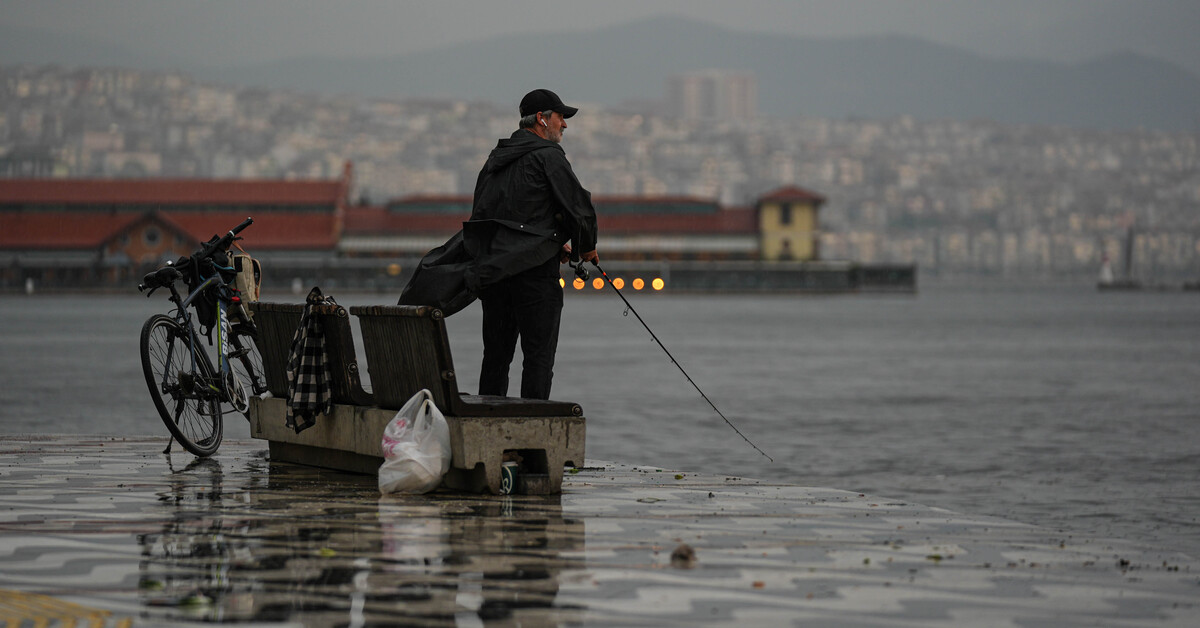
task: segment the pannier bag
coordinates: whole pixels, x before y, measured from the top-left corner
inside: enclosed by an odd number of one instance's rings
[[[233,286],[239,291],[241,299],[244,303],[255,302],[260,299],[261,273],[261,265],[258,260],[245,253],[233,255],[233,267],[236,273]],[[252,318],[253,314],[247,309],[247,316]],[[236,317],[236,308],[232,314]]]

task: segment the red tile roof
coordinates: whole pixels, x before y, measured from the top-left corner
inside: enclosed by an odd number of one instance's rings
[[[54,249],[63,250],[96,248],[144,216],[141,212],[74,212],[0,212],[0,249]],[[256,222],[244,231],[242,245],[249,251],[262,250],[333,249],[337,244],[336,217],[331,213],[290,213],[265,213],[254,217]],[[205,241],[215,234],[224,233],[247,217],[244,212],[222,211],[175,211],[159,213],[159,218],[178,227],[198,241]]]
[[[444,194],[415,194],[411,195],[392,199],[386,204],[391,205],[420,204],[460,204],[465,203],[470,205],[474,198],[470,195]]]
[[[388,211],[385,207],[373,206],[354,206],[346,208],[344,216],[344,233],[352,235],[372,235],[433,234],[452,234],[461,229],[463,221],[467,220],[470,213],[399,213]]]
[[[669,205],[677,206],[682,205],[717,208],[719,204],[714,200],[690,196],[645,196],[623,195],[597,195],[592,198],[593,202],[598,208],[608,205],[612,206],[621,205],[635,205],[651,207]],[[406,205],[464,205],[468,207],[472,204],[473,199],[472,195],[422,195],[418,194],[391,199],[385,205],[389,207],[402,207]]]
[[[730,208],[711,213],[633,214],[603,215],[602,208],[598,208],[598,227],[602,239],[605,234],[705,234],[718,235],[751,234],[757,233],[756,212],[750,208]]]
[[[757,234],[756,218],[753,208],[729,208],[703,212],[656,213],[604,213],[605,206],[610,204],[673,205],[683,204],[714,205],[712,201],[687,197],[595,197],[594,203],[597,209],[599,230],[602,238],[606,234]],[[384,207],[360,207],[348,207],[345,214],[345,233],[354,235],[395,234],[452,234],[461,228],[463,222],[469,218],[469,212],[451,213],[414,213],[392,212]],[[391,203],[470,205],[471,196],[414,196],[396,200]]]
[[[207,240],[215,233],[224,233],[250,215],[256,223],[243,233],[246,249],[335,249],[341,228],[341,216],[351,175],[349,168],[340,180],[316,181],[165,179],[115,180],[51,179],[0,179],[0,249],[84,249],[97,247],[151,211],[199,241]],[[265,211],[266,207],[318,206],[328,211]],[[3,205],[48,206],[38,211],[3,210]],[[255,211],[257,205],[265,210]]]
[[[278,250],[334,249],[338,243],[337,217],[329,213],[312,213],[306,212],[288,213],[268,212],[252,216],[256,222],[238,235],[245,238],[239,243],[252,254],[256,249]],[[207,241],[213,234],[223,234],[246,218],[245,212],[225,211],[212,211],[196,212],[174,211],[167,214],[168,218],[201,241]]]
[[[811,201],[820,204],[824,203],[827,199],[819,194],[801,187],[795,186],[784,186],[773,191],[759,198],[759,202],[766,201]]]
[[[95,248],[121,230],[141,218],[140,214],[125,213],[119,214],[97,214],[88,213],[67,216],[61,213],[41,212],[0,212],[0,249],[58,249],[62,250]]]
[[[345,197],[345,180],[303,181],[170,179],[108,180],[67,179],[13,179],[0,181],[0,204],[199,204],[284,205],[341,204]]]

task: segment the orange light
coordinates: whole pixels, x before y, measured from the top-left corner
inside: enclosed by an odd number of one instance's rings
[[[619,277],[613,280],[613,284],[615,288],[620,289],[624,288],[624,280]]]
[[[635,278],[632,283],[633,288],[636,290],[643,290],[645,283],[641,278]]]
[[[580,278],[575,278],[573,282],[573,287],[578,290],[582,289],[586,283]]]
[[[565,281],[564,279],[560,277],[559,280],[560,288],[565,288]]]
[[[665,283],[662,278],[655,278],[652,283],[653,290],[659,291],[663,289],[665,285]]]
[[[597,290],[603,289],[604,284],[604,280],[598,277],[593,279],[592,286]]]

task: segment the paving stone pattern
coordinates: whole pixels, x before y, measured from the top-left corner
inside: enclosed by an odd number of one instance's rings
[[[227,441],[213,459],[197,459],[178,449],[164,457],[165,438],[0,436],[0,623],[33,626],[38,618],[52,625],[170,626],[215,622],[269,626],[495,625],[694,626],[1200,626],[1200,565],[1188,555],[1111,540],[1071,538],[1051,530],[843,491],[596,461],[568,473],[561,496],[502,496],[438,493],[422,496],[379,496],[374,478],[269,462],[262,442]]]

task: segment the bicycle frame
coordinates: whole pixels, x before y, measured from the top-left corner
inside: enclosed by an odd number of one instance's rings
[[[226,382],[232,374],[229,358],[229,343],[230,325],[226,300],[222,294],[217,299],[218,331],[217,354],[219,367],[215,370],[207,352],[199,347],[200,338],[192,321],[192,315],[188,308],[208,287],[215,286],[219,289],[226,287],[218,272],[204,281],[185,298],[181,297],[173,281],[168,287],[171,293],[171,301],[177,304],[176,320],[190,332],[188,342],[191,355],[193,373],[196,369],[198,356],[209,367],[209,371],[219,374],[218,381],[215,389],[225,401],[232,401],[232,393],[226,389]],[[213,384],[209,382],[209,387],[213,389]]]
[[[167,287],[176,311],[152,316],[143,326],[140,341],[142,368],[156,408],[173,438],[194,454],[203,457],[212,455],[220,445],[222,430],[223,402],[249,417],[249,396],[260,392],[258,354],[254,342],[257,331],[236,294],[221,276],[221,271],[230,271],[223,255],[219,266],[216,257],[239,239],[238,234],[254,222],[248,217],[223,236],[216,235],[189,258],[181,258],[183,272],[170,263],[145,276],[137,288],[149,297],[159,288]],[[190,307],[200,305],[203,313],[208,314],[205,291],[216,290],[216,311],[218,335],[216,359],[203,347]],[[202,281],[182,295],[177,285],[186,273],[201,273]],[[236,308],[242,322],[233,326],[230,308]],[[244,376],[233,363],[236,358],[245,371]],[[208,333],[209,345],[213,345],[210,328]],[[186,357],[174,354],[185,351],[190,355]],[[192,399],[199,403],[191,408]]]

